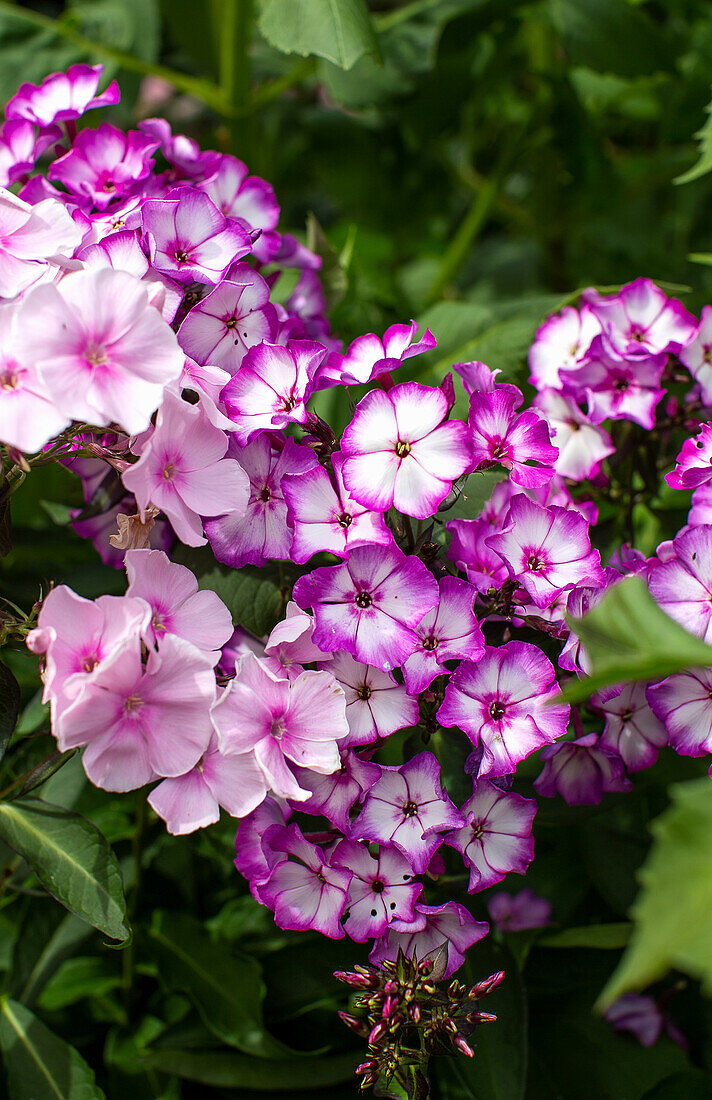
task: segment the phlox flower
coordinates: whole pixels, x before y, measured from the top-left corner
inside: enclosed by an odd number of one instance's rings
[[[596,805],[602,800],[604,793],[629,791],[632,785],[625,775],[623,761],[618,755],[600,747],[598,735],[594,732],[577,739],[545,747],[540,755],[545,766],[533,785],[540,796],[553,797],[558,794],[570,805]]]
[[[411,727],[417,723],[419,715],[418,700],[407,694],[405,686],[396,682],[390,673],[356,660],[346,651],[336,652],[325,667],[342,686],[346,699],[346,715],[349,727],[349,733],[342,743],[351,746],[365,745],[384,738],[401,729]]]
[[[317,465],[316,455],[309,447],[297,445],[291,438],[284,440],[264,433],[242,449],[234,436],[230,438],[227,457],[236,459],[249,480],[249,493],[246,508],[205,521],[205,531],[216,559],[236,569],[247,564],[262,565],[271,559],[289,560],[293,533],[282,488],[282,481],[286,474],[301,474]]]
[[[499,933],[524,931],[544,927],[551,923],[552,907],[550,902],[525,888],[513,896],[502,890],[490,896],[487,903],[488,912]]]
[[[618,354],[633,358],[641,358],[651,354],[678,351],[689,342],[697,327],[696,319],[675,299],[671,299],[649,279],[641,277],[626,285],[616,295],[604,296],[593,290],[585,291],[583,297],[597,318],[608,340]]]
[[[415,628],[419,644],[403,665],[405,684],[409,694],[416,695],[427,687],[435,677],[446,671],[444,661],[461,658],[477,661],[484,652],[484,641],[479,623],[474,613],[473,606],[476,589],[466,581],[451,577],[444,577],[439,582],[439,601],[436,607],[427,612]]]
[[[341,763],[337,742],[348,734],[343,689],[326,671],[304,671],[293,680],[280,678],[252,653],[247,653],[240,660],[236,673],[213,709],[213,721],[217,731],[220,749],[227,754],[254,752],[270,787],[278,796],[304,802],[311,794],[300,787],[290,767],[290,763],[328,775],[338,770]]]
[[[589,306],[585,304],[579,310],[570,306],[565,307],[557,314],[551,316],[538,330],[528,353],[530,372],[529,382],[539,390],[550,388],[561,390],[564,384],[560,376],[561,370],[573,370],[585,357],[593,339],[601,330],[601,324]]]
[[[677,458],[675,468],[665,476],[665,480],[672,488],[680,490],[693,490],[706,483],[712,479],[712,424],[703,424],[695,437],[685,441]]]
[[[213,733],[208,747],[194,767],[183,775],[165,779],[154,788],[148,798],[149,805],[165,821],[168,832],[174,835],[184,835],[217,822],[222,808],[232,817],[242,817],[256,809],[265,798],[267,787],[264,775],[252,753],[227,756],[218,751],[217,736]]]
[[[179,343],[186,353],[199,364],[220,367],[231,376],[240,368],[247,350],[263,341],[273,342],[276,334],[277,317],[275,308],[269,301],[269,287],[265,280],[246,264],[238,264],[231,270],[229,279],[225,279],[190,310],[178,330]]]
[[[233,628],[230,612],[216,593],[210,590],[199,591],[197,578],[183,565],[171,562],[162,550],[133,549],[126,552],[125,562],[129,583],[126,595],[142,598],[151,607],[151,618],[144,635],[146,642],[160,647],[166,635],[173,634],[184,638],[203,651],[217,664],[222,646],[231,636]]]
[[[244,445],[260,431],[285,429],[291,423],[305,423],[307,419],[306,403],[311,393],[311,380],[318,365],[326,353],[326,349],[316,342],[293,340],[285,347],[263,341],[246,352],[239,370],[228,382],[220,395],[238,441]]]
[[[591,662],[576,633],[573,629],[567,637],[557,662],[560,668],[580,676],[591,672]],[[604,586],[594,588],[584,585],[575,587],[567,594],[566,607],[566,614],[574,619],[582,617],[601,600],[607,590]],[[615,578],[615,573],[610,569],[606,571],[609,584],[614,582],[610,574]]]
[[[353,418],[343,433],[341,448],[344,455],[343,476],[346,487],[359,502],[376,511],[384,511],[394,505],[402,513],[420,518],[429,518],[450,491],[453,482],[467,470],[471,462],[472,448],[468,427],[460,421],[446,421],[449,410],[448,400],[441,390],[408,382],[395,386],[387,393],[379,389],[370,391],[357,405]]]
[[[666,391],[660,385],[666,362],[666,355],[646,353],[644,357],[626,358],[616,352],[600,337],[596,337],[585,361],[578,368],[560,372],[565,388],[578,398],[587,399],[589,416],[593,423],[600,423],[607,418],[632,420],[648,430],[654,428],[656,407]]]
[[[306,768],[296,768],[295,773],[300,786],[311,793],[309,799],[294,804],[300,812],[323,816],[345,834],[351,829],[350,812],[355,803],[361,801],[364,795],[381,776],[380,765],[363,760],[350,750],[341,748],[341,764],[338,770],[329,775],[323,775]],[[345,744],[345,739],[339,743]]]
[[[523,874],[534,856],[534,843],[531,833],[536,810],[536,801],[522,797],[510,791],[504,792],[486,779],[476,782],[473,795],[461,807],[466,825],[445,836],[445,844],[450,845],[461,853],[466,866],[470,869],[469,893],[486,889],[513,872]]]
[[[625,684],[616,694],[603,699],[594,697],[594,701],[604,714],[606,722],[599,744],[602,749],[619,755],[630,773],[652,766],[656,761],[659,748],[667,744],[667,733],[665,726],[653,712],[646,699],[646,685],[639,682]]]
[[[50,269],[49,265],[61,266],[81,241],[81,231],[64,205],[55,199],[46,199],[32,206],[4,188],[0,188],[0,298],[14,298],[40,280]]]
[[[453,364],[453,368],[460,377],[468,395],[490,393],[511,393],[521,405],[523,396],[519,388],[511,384],[498,382],[497,377],[502,373],[500,369],[491,369],[484,363],[480,361],[469,361]]]
[[[443,833],[463,825],[464,818],[448,797],[440,783],[440,765],[431,752],[421,752],[399,767],[384,766],[380,778],[365,794],[363,809],[352,825],[350,839],[393,845],[407,858],[416,874],[424,872],[435,852],[443,842]]]
[[[701,397],[703,405],[708,406],[712,404],[712,306],[706,305],[702,308],[700,321],[691,338],[679,352],[679,358],[682,364],[686,366],[692,376],[701,388]]]
[[[205,413],[211,424],[225,431],[230,431],[231,423],[225,414],[220,399],[220,394],[230,376],[227,372],[218,367],[208,365],[201,366],[186,357],[184,364],[183,371],[179,384],[180,391],[189,390],[196,394]]]
[[[177,170],[179,175],[197,181],[214,171],[222,155],[214,151],[201,151],[197,142],[183,134],[173,134],[170,124],[165,118],[147,118],[138,123],[139,129],[157,142],[165,159]]]
[[[712,753],[712,669],[704,668],[673,675],[656,684],[649,685],[646,691],[646,697],[654,713],[665,726],[671,747],[680,755],[698,757]]]
[[[160,311],[166,322],[172,322],[181,303],[184,291],[177,283],[152,269],[140,246],[138,232],[126,229],[113,232],[98,242],[85,245],[77,252],[77,258],[81,260],[85,270],[97,270],[108,268],[127,272],[136,278],[141,279],[147,292],[150,304]]]
[[[701,525],[675,538],[672,542],[670,556],[664,561],[655,561],[650,569],[649,584],[651,594],[664,611],[689,631],[708,641],[712,640],[712,525]]]
[[[278,669],[283,671],[287,678],[295,678],[302,672],[301,665],[316,661],[325,661],[325,654],[312,642],[313,618],[305,612],[293,601],[289,601],[285,610],[285,617],[275,625],[264,646],[264,653]]]
[[[553,666],[538,647],[528,643],[511,641],[500,647],[487,647],[484,656],[476,663],[463,661],[449,679],[437,717],[442,726],[458,726],[476,746],[481,745],[484,751],[478,772],[480,780],[515,773],[517,764],[537,749],[555,741],[566,732],[569,715],[569,705],[552,702],[558,693]]]
[[[0,129],[0,186],[7,187],[29,173],[44,150],[62,137],[61,130],[56,126],[45,127],[38,133],[33,124],[26,120],[18,119],[5,122]]]
[[[588,532],[588,523],[579,513],[555,506],[543,507],[521,494],[512,499],[504,530],[486,538],[487,545],[499,555],[506,565],[512,578],[526,590],[537,607],[547,607],[565,589],[584,583],[594,586],[603,584],[604,578],[598,551],[591,548]]]
[[[595,477],[599,473],[601,461],[616,451],[611,439],[606,431],[584,414],[573,398],[555,389],[547,388],[538,394],[533,403],[545,417],[552,431],[552,439],[558,449],[558,456],[553,463],[556,474],[578,481]]]
[[[107,269],[68,274],[58,285],[46,285],[33,289],[20,305],[18,316],[18,353],[22,362],[36,369],[51,395],[56,408],[70,419],[84,420],[99,427],[117,422],[129,433],[143,432],[161,401],[165,387],[180,376],[183,358],[172,330],[150,304],[144,284],[125,272]]]
[[[283,859],[283,853],[274,851],[269,843],[262,844],[262,840],[268,836],[272,825],[284,826],[290,812],[285,803],[277,801],[268,795],[258,807],[240,821],[235,838],[235,867],[248,881],[252,895],[260,902],[259,886],[267,880],[273,867]],[[240,756],[234,758],[239,761]]]
[[[404,662],[418,644],[413,629],[435,604],[438,597],[437,582],[418,557],[404,555],[396,546],[384,547],[368,545],[352,549],[348,561],[333,567],[319,567],[297,581],[293,593],[295,601],[303,608],[311,607],[315,616],[314,642],[327,653],[343,648],[360,661],[388,671]]]
[[[418,325],[414,320],[409,325],[397,324],[387,329],[382,339],[371,333],[355,338],[345,354],[333,352],[320,367],[315,382],[315,388],[320,389],[336,385],[354,385],[367,383],[400,367],[405,360],[436,347],[436,341],[429,329],[417,341]]]
[[[693,527],[705,524],[712,524],[712,483],[706,482],[693,491],[690,511],[688,514],[688,526]]]
[[[689,1043],[673,1021],[663,1013],[662,1007],[669,995],[663,994],[658,1003],[653,997],[632,993],[626,993],[619,997],[604,1013],[604,1018],[617,1031],[627,1032],[635,1038],[641,1046],[648,1048],[653,1047],[664,1032],[685,1051],[689,1051]]]
[[[334,341],[329,338],[330,328],[326,315],[327,303],[321,282],[315,271],[308,268],[302,271],[298,283],[284,305],[294,320],[295,316],[302,322],[306,337],[319,340],[329,347],[333,347]],[[318,380],[319,370],[315,389],[319,389]]]
[[[69,424],[69,419],[56,408],[36,369],[24,364],[19,360],[17,350],[17,311],[14,304],[0,305],[0,441],[25,453],[36,452]]]
[[[352,940],[359,942],[382,935],[390,926],[400,930],[416,921],[415,903],[423,888],[422,883],[413,882],[413,870],[409,862],[397,849],[382,845],[377,856],[372,856],[365,845],[345,839],[338,842],[331,856],[331,866],[341,866],[353,873],[348,889],[348,906],[343,927]]]
[[[72,121],[78,119],[88,110],[119,103],[120,95],[118,84],[113,80],[102,94],[97,95],[98,84],[104,70],[103,65],[73,64],[66,71],[50,74],[39,86],[24,82],[5,108],[6,119],[26,119],[40,126],[47,126],[53,123]]]
[[[427,957],[435,960],[432,980],[446,980],[464,964],[466,951],[488,933],[489,925],[485,922],[476,922],[463,906],[453,900],[438,906],[432,906],[416,903],[415,909],[418,920],[413,930],[398,932],[390,928],[375,944],[368,959],[375,966],[389,959],[395,961],[400,949],[408,957],[421,961]]]
[[[499,589],[509,575],[507,568],[499,554],[489,547],[487,539],[497,529],[483,516],[473,520],[454,519],[448,522],[445,526],[452,536],[446,555],[461,569],[466,573],[468,581],[478,593],[486,593],[492,588]],[[506,516],[506,510],[502,517]]]
[[[242,467],[233,459],[225,457],[228,441],[226,435],[211,424],[199,405],[191,405],[167,390],[158,413],[155,428],[143,445],[139,459],[122,474],[124,486],[135,494],[139,508],[143,511],[151,504],[163,511],[180,540],[190,546],[205,545],[201,516],[214,516],[229,513],[244,514],[248,500],[248,479]]]
[[[184,186],[171,190],[166,198],[145,200],[142,209],[143,236],[152,266],[183,284],[195,281],[217,284],[225,275],[232,263],[246,255],[250,251],[252,243],[249,234],[235,221],[225,219],[206,194]]]
[[[117,197],[129,192],[134,184],[148,176],[154,165],[153,155],[159,143],[139,131],[124,132],[108,123],[102,123],[96,130],[82,130],[77,136],[70,150],[53,162],[48,171],[48,179],[60,181],[69,191],[83,199],[88,199],[95,208],[103,210]]]
[[[347,905],[348,896],[347,891],[353,873],[343,868],[331,865],[320,848],[305,839],[298,826],[294,823],[284,827],[277,825],[271,827],[269,840],[275,852],[284,852],[285,858],[274,865],[268,878],[259,888],[261,902],[274,909],[276,925],[281,928],[296,931],[313,929],[332,939],[341,939],[344,935],[341,920]]]
[[[353,547],[368,543],[375,543],[385,546],[393,543],[393,535],[385,523],[382,513],[372,511],[355,500],[345,487],[342,474],[343,456],[335,453],[332,458],[333,468],[333,480],[324,466],[318,465],[300,476],[288,476],[283,480],[282,489],[295,530],[290,555],[295,562],[303,564],[319,551],[328,551],[342,558],[348,557]]]
[[[280,210],[272,186],[260,177],[249,175],[245,164],[233,156],[223,155],[219,159],[212,174],[197,185],[206,192],[224,216],[240,220],[252,231],[259,230],[259,235],[253,247],[254,254],[261,263],[268,263],[275,258],[280,244],[280,237],[276,231]]]
[[[145,670],[142,666],[138,638],[123,646],[98,670],[93,680],[72,704],[64,709],[55,724],[54,731],[61,751],[86,745],[82,760],[86,774],[95,785],[113,791],[133,790],[160,776],[169,777],[183,775],[194,767],[208,747],[212,731],[210,710],[215,698],[215,681],[211,659],[184,639],[169,634],[164,640],[160,652],[151,650]]]
[[[473,442],[472,462],[475,470],[497,462],[509,470],[511,481],[528,487],[536,487],[546,484],[553,475],[552,465],[557,460],[558,450],[551,444],[547,423],[532,409],[516,412],[523,399],[521,393],[514,388],[496,387],[494,391],[487,393],[473,393],[470,398],[470,410],[468,420]],[[539,464],[532,467],[529,462]]]

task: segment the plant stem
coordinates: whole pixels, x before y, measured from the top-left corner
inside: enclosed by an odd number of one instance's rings
[[[230,105],[232,151],[249,160],[249,136],[252,126],[248,118],[251,95],[251,77],[250,52],[253,11],[253,0],[222,0],[222,32],[220,42],[219,65],[220,82],[226,102]]]

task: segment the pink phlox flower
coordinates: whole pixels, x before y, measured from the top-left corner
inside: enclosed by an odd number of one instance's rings
[[[620,547],[614,550],[610,557],[609,566],[621,575],[633,575],[642,574],[648,576],[650,562],[643,553],[627,543],[623,543]]]
[[[630,358],[643,358],[648,355],[667,352],[676,353],[690,341],[697,327],[697,321],[678,300],[670,298],[649,279],[641,277],[626,285],[616,295],[604,296],[592,289],[584,291],[583,298],[597,317],[608,340],[616,352]]]
[[[467,581],[452,577],[444,577],[439,582],[439,601],[436,607],[427,612],[415,629],[418,640],[417,648],[407,659],[403,667],[406,688],[409,694],[416,695],[426,688],[437,676],[447,671],[444,661],[465,658],[476,662],[484,653],[484,641],[479,623],[474,613],[473,606],[476,589]]]
[[[554,462],[554,469],[558,475],[579,481],[596,477],[602,461],[616,451],[609,434],[586,415],[572,397],[558,390],[547,388],[538,394],[533,403],[545,417],[550,427],[553,441],[558,449],[558,456]]]
[[[281,928],[296,931],[315,930],[332,939],[343,938],[344,932],[341,921],[348,903],[348,889],[353,873],[342,867],[331,866],[322,850],[305,839],[298,825],[294,823],[284,827],[272,825],[270,843],[276,851],[285,853],[286,858],[274,865],[268,878],[259,888],[260,898],[264,904],[274,909],[276,925]]]
[[[222,755],[214,733],[207,749],[194,767],[183,775],[165,779],[153,789],[148,798],[149,805],[165,821],[168,832],[174,835],[184,835],[218,822],[221,808],[233,817],[242,817],[255,810],[265,798],[267,788],[265,777],[252,753],[230,756]]]
[[[204,652],[217,664],[220,657],[220,649],[232,635],[233,625],[229,610],[215,592],[208,590],[199,591],[198,581],[188,568],[180,564],[171,562],[161,550],[135,549],[126,551],[125,562],[128,579],[127,596],[140,597],[150,605],[153,614],[143,637],[148,644],[160,646],[168,634],[174,634],[187,640]]]
[[[82,248],[99,243],[115,233],[126,231],[141,232],[141,212],[144,199],[139,195],[125,196],[105,211],[88,214],[78,207],[71,208],[70,197],[57,192],[57,197],[66,200],[72,211],[72,217],[82,231]],[[152,268],[150,276],[167,279]],[[182,297],[183,290],[179,287],[179,291]],[[27,201],[34,201],[28,195]],[[171,285],[175,285],[171,279]]]
[[[559,451],[551,444],[547,422],[531,409],[515,413],[522,401],[522,394],[514,388],[500,387],[489,393],[473,393],[470,398],[469,426],[472,434],[473,452],[472,460],[475,471],[499,463],[510,471],[510,477],[513,482],[530,487],[538,487],[550,481],[553,475],[552,465],[556,462]],[[526,465],[533,461],[537,466]]]
[[[272,186],[260,177],[249,175],[245,164],[233,156],[222,155],[212,175],[199,184],[200,189],[207,193],[224,216],[242,221],[251,231],[259,230],[260,234],[252,250],[259,261],[266,264],[274,259],[280,247],[280,235],[275,232],[279,219],[280,210]]]
[[[518,404],[514,407],[520,407],[524,397],[518,387],[508,383],[501,383],[497,381],[497,376],[503,372],[499,369],[491,369],[484,363],[480,361],[470,361],[461,363],[454,363],[453,368],[461,378],[466,392],[470,395],[477,393],[481,394],[498,392],[499,393],[510,393],[513,397],[518,399]]]
[[[703,424],[695,437],[684,442],[680,452],[677,457],[675,469],[665,475],[665,480],[672,488],[680,490],[693,490],[706,483],[712,479],[712,424]]]
[[[479,779],[498,777],[515,773],[518,764],[536,750],[557,740],[566,732],[569,715],[568,704],[552,702],[558,694],[554,667],[537,646],[528,643],[511,641],[500,647],[487,647],[484,656],[476,663],[463,661],[449,679],[437,717],[442,726],[458,726],[475,745],[483,745],[483,754],[479,770]]]
[[[452,537],[446,556],[456,563],[457,567],[465,572],[468,580],[478,593],[485,593],[492,589],[499,589],[509,575],[507,568],[502,559],[487,543],[487,539],[493,532],[493,527],[486,518],[481,517],[474,520],[455,519],[448,522],[446,526]]]
[[[419,717],[418,700],[407,694],[405,686],[397,683],[391,673],[355,660],[348,652],[335,652],[326,667],[342,686],[346,697],[346,715],[349,726],[349,736],[341,743],[351,746],[362,746],[387,737],[398,730],[415,726]]]
[[[654,713],[665,726],[671,747],[680,755],[698,757],[712,753],[712,669],[704,668],[673,675],[658,683],[649,685],[646,691],[646,697]]]
[[[322,258],[317,254],[309,249],[290,234],[282,234],[278,253],[274,258],[276,263],[285,268],[320,270],[322,266]]]
[[[594,586],[601,586],[605,580],[598,551],[591,548],[586,520],[579,513],[555,506],[543,507],[522,494],[512,499],[504,531],[489,536],[485,541],[504,561],[512,578],[526,590],[539,608],[549,606],[562,590],[585,583]]]
[[[307,417],[306,403],[312,393],[312,378],[327,349],[314,341],[292,341],[285,347],[263,341],[246,352],[239,371],[230,379],[220,395],[238,441],[245,446],[260,431],[282,429],[293,423],[305,424]]]
[[[6,119],[26,119],[40,126],[79,119],[87,110],[117,104],[121,96],[117,82],[113,80],[102,94],[97,95],[98,84],[104,70],[103,65],[73,64],[66,71],[50,74],[39,86],[24,82],[5,108]]]
[[[184,360],[173,332],[149,301],[145,284],[127,273],[108,269],[71,273],[58,284],[37,287],[24,298],[18,315],[19,351],[21,361],[36,368],[59,411],[69,418],[100,426],[116,423],[130,433],[143,432],[161,402],[166,386],[179,378]]]
[[[619,755],[628,771],[632,773],[652,766],[657,759],[658,749],[667,744],[668,737],[665,726],[653,712],[646,699],[646,685],[639,682],[626,684],[613,695],[606,693],[606,699],[594,696],[594,702],[604,714],[606,722],[599,744],[603,748]]]
[[[429,329],[417,340],[418,324],[412,320],[410,325],[396,324],[387,329],[382,339],[371,333],[356,338],[344,354],[335,352],[324,361],[317,375],[315,389],[321,389],[339,384],[348,386],[368,383],[399,368],[405,360],[436,347],[436,341]]]
[[[228,280],[222,282],[188,312],[178,331],[179,342],[188,355],[202,365],[209,364],[222,368],[231,376],[239,370],[248,349],[264,341],[273,342],[276,334],[277,318],[275,307],[269,303],[269,286],[262,277],[245,264],[238,264]]]
[[[501,933],[525,931],[545,927],[551,923],[552,907],[549,901],[537,895],[526,887],[513,896],[502,890],[490,896],[487,903],[488,912],[497,930]]]
[[[341,767],[330,775],[322,775],[308,769],[298,768],[294,771],[301,787],[311,793],[307,800],[296,803],[294,808],[307,814],[322,815],[342,832],[348,835],[351,825],[350,812],[355,803],[362,801],[364,795],[377,781],[381,774],[380,766],[362,759],[349,749],[341,749]]]
[[[603,598],[608,587],[618,579],[612,570],[606,570],[607,582],[605,586],[592,587],[587,585],[579,585],[570,590],[567,597],[566,614],[572,618],[581,618]],[[574,673],[578,676],[584,674],[589,675],[592,670],[590,661],[575,630],[571,630],[565,642],[557,662],[560,668]]]
[[[421,752],[399,767],[385,766],[377,782],[366,792],[363,809],[352,825],[350,839],[393,845],[409,860],[415,872],[419,874],[425,871],[434,853],[444,841],[443,833],[463,825],[464,818],[442,787],[440,779],[440,765],[431,752]]]
[[[268,795],[258,807],[240,821],[235,840],[236,855],[234,862],[237,869],[248,881],[252,895],[260,902],[259,888],[268,878],[273,867],[284,858],[284,853],[275,851],[269,843],[272,826],[284,826],[290,814],[289,808],[283,803]]]
[[[127,272],[136,278],[142,280],[147,291],[150,304],[160,311],[166,321],[172,322],[181,303],[183,292],[181,287],[171,279],[153,270],[150,266],[140,246],[137,230],[120,230],[110,234],[98,242],[82,246],[76,254],[83,264],[85,269],[96,270],[110,268]]]
[[[411,382],[396,385],[387,393],[379,389],[370,391],[357,405],[353,418],[343,433],[341,449],[344,456],[343,477],[346,486],[356,500],[375,511],[384,511],[394,505],[400,512],[420,518],[429,518],[449,493],[453,482],[469,468],[472,458],[472,444],[468,427],[459,420],[447,421],[449,410],[447,398],[441,390]]]
[[[144,671],[137,638],[119,649],[96,673],[94,680],[58,717],[53,729],[61,751],[85,745],[82,761],[86,774],[95,785],[113,791],[131,791],[158,777],[182,776],[194,767],[208,747],[212,731],[210,710],[215,698],[215,681],[211,659],[184,639],[168,634],[159,651],[151,651]]]
[[[81,241],[81,231],[63,204],[53,199],[46,199],[32,206],[4,188],[0,188],[0,298],[14,298],[44,277],[54,267],[61,267]]]
[[[201,405],[210,423],[221,430],[229,432],[232,426],[230,420],[225,414],[220,395],[230,376],[227,372],[218,367],[208,365],[202,366],[187,357],[184,362],[183,372],[179,384],[180,391],[189,390],[198,396]]]
[[[531,832],[536,810],[536,801],[522,797],[510,791],[504,792],[486,779],[476,783],[473,795],[460,807],[465,819],[465,826],[445,835],[445,843],[460,852],[466,867],[470,869],[469,893],[481,891],[500,881],[509,873],[524,874],[534,855],[534,842]]]
[[[62,133],[58,126],[49,126],[38,131],[32,123],[26,120],[19,119],[6,122],[0,128],[0,186],[6,187],[20,180],[30,172],[41,155],[49,146],[61,139]]]
[[[691,506],[688,516],[688,526],[693,527],[705,524],[712,524],[712,482],[706,482],[693,491]]]
[[[0,305],[0,441],[28,454],[38,451],[69,424],[69,418],[57,409],[37,370],[21,361],[18,355],[17,311],[14,304]]]
[[[220,662],[218,667],[225,676],[233,676],[238,666],[240,658],[249,651],[261,659],[265,659],[265,642],[241,627],[237,627],[222,649]]]
[[[343,689],[327,671],[303,671],[293,680],[280,678],[252,653],[247,653],[240,660],[236,673],[213,709],[213,718],[221,750],[228,754],[254,752],[271,790],[280,797],[305,801],[312,793],[300,787],[289,763],[327,775],[338,770],[341,763],[337,741],[346,737],[348,730]]]
[[[712,525],[701,525],[687,531],[673,540],[667,560],[659,561],[652,565],[649,578],[650,592],[662,609],[686,629],[707,641],[712,640]]]
[[[432,974],[433,980],[446,980],[464,964],[467,949],[487,935],[490,926],[485,922],[476,922],[463,906],[453,900],[438,906],[432,906],[416,903],[415,909],[418,920],[411,932],[397,932],[391,929],[376,942],[369,956],[369,961],[376,966],[388,959],[395,961],[400,949],[408,957],[421,961],[426,958],[433,958],[435,965]]]
[[[82,130],[77,136],[70,150],[53,162],[48,171],[48,178],[62,183],[69,191],[83,199],[88,199],[95,208],[103,210],[116,198],[131,191],[134,184],[148,176],[154,165],[153,155],[159,143],[138,131],[123,132],[109,123],[102,123],[96,130]]]
[[[334,348],[334,341],[329,337],[330,327],[327,317],[327,303],[319,276],[313,270],[304,269],[294,290],[285,303],[287,309],[290,314],[299,318],[303,325],[307,337],[321,341],[330,348]]]
[[[702,403],[707,406],[712,405],[712,306],[706,305],[702,308],[700,321],[691,338],[679,352],[679,360],[688,370],[700,387]]]
[[[551,316],[538,330],[528,354],[529,367],[531,372],[529,382],[540,391],[545,388],[562,389],[564,384],[560,376],[561,371],[574,370],[585,357],[595,336],[601,332],[601,324],[589,306],[585,304],[579,310],[570,306],[565,307],[557,314]]]
[[[199,405],[191,405],[167,390],[158,413],[155,429],[143,446],[140,457],[122,476],[125,487],[135,494],[139,508],[143,511],[151,504],[163,511],[180,540],[191,547],[205,545],[201,516],[215,516],[227,513],[245,514],[249,493],[249,482],[244,470],[234,459],[225,457],[228,445],[227,436],[212,425]]]
[[[291,438],[284,440],[264,433],[244,448],[240,447],[235,437],[231,436],[227,456],[237,460],[249,479],[249,499],[241,514],[222,515],[205,523],[205,531],[216,559],[234,568],[239,568],[246,564],[261,565],[272,559],[289,560],[293,531],[282,489],[282,480],[286,474],[301,474],[317,465],[317,458],[310,448],[296,444]]]
[[[138,128],[157,142],[165,159],[177,170],[177,174],[192,180],[199,180],[213,172],[221,158],[221,154],[213,151],[202,151],[196,141],[182,134],[173,134],[170,124],[163,118],[150,118],[139,121]]]
[[[545,766],[534,783],[537,794],[546,797],[554,797],[558,793],[568,805],[592,805],[600,803],[605,793],[622,792],[631,790],[631,783],[625,774],[623,760],[615,753],[601,747],[597,733],[593,732],[575,740],[545,747],[540,755]]]
[[[345,487],[342,474],[343,456],[337,453],[332,456],[333,480],[323,466],[317,465],[303,475],[286,477],[283,482],[283,492],[294,528],[294,537],[291,549],[292,560],[302,565],[319,551],[327,551],[346,559],[355,546],[371,543],[387,546],[393,542],[393,536],[382,515],[358,503]]]
[[[285,616],[273,629],[268,638],[264,648],[265,655],[275,661],[289,679],[294,678],[302,672],[301,665],[317,661],[325,662],[325,654],[312,642],[312,636],[314,624],[312,616],[305,612],[293,601],[289,601],[285,610]]]
[[[353,876],[349,884],[349,900],[344,922],[344,929],[351,939],[358,943],[384,934],[389,927],[402,932],[416,921],[415,904],[423,889],[422,883],[413,881],[413,870],[410,863],[397,849],[382,845],[377,856],[372,856],[365,845],[344,839],[337,844],[331,856],[331,866],[340,866],[352,872]]]
[[[184,186],[171,190],[166,198],[146,200],[142,208],[143,237],[152,265],[183,285],[195,281],[217,284],[224,277],[232,263],[246,255],[253,248],[250,236],[237,222],[225,218],[206,194]]]
[[[297,581],[293,591],[294,599],[303,608],[311,607],[315,616],[314,642],[327,653],[343,648],[361,662],[389,671],[404,662],[418,644],[414,629],[426,613],[436,604],[438,597],[437,583],[425,565],[416,556],[407,556],[394,545],[389,547],[368,545],[352,549],[348,561],[333,567],[319,567]]]
[[[666,392],[661,383],[667,357],[663,354],[627,359],[618,354],[600,336],[595,338],[585,362],[576,369],[560,373],[566,390],[577,399],[588,401],[588,414],[593,423],[600,423],[608,418],[631,420],[651,431],[655,424],[656,407]]]

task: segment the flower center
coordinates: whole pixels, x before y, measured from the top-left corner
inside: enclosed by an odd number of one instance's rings
[[[107,362],[107,357],[105,349],[103,347],[91,346],[85,350],[85,357],[87,361],[93,365],[101,365]]]
[[[162,620],[162,617],[157,613],[153,616],[151,624],[153,629],[155,633],[162,632],[166,632],[166,628]]]
[[[633,716],[633,710],[629,708],[620,714],[621,721],[625,724],[630,721]]]
[[[536,554],[531,554],[527,560],[527,568],[532,571],[537,572],[541,571],[544,567],[544,561]]]
[[[491,455],[492,459],[500,459],[504,457],[506,452],[504,445],[502,441],[500,441],[492,448]]]
[[[505,708],[499,700],[495,700],[490,706],[489,711],[490,716],[493,720],[498,721],[505,715]]]
[[[173,463],[167,463],[164,467],[162,472],[162,476],[165,480],[170,481],[174,477],[175,468]]]
[[[270,733],[277,741],[281,740],[285,732],[285,728],[284,719],[281,717],[272,722]]]
[[[94,654],[85,656],[82,667],[86,673],[90,673],[98,666],[99,662],[98,657]]]
[[[116,190],[116,186],[113,180],[107,179],[104,184],[104,190],[108,192],[113,192]]]
[[[268,486],[264,486],[259,495],[259,499],[266,503],[271,500],[271,491]]]
[[[10,391],[16,389],[18,384],[18,376],[12,370],[8,370],[0,374],[0,386],[2,389]]]
[[[341,527],[347,529],[351,525],[352,521],[352,516],[346,512],[342,512],[338,517],[338,522]]]
[[[363,683],[356,688],[356,693],[359,698],[364,701],[368,700],[372,694],[372,690],[367,683]]]
[[[478,821],[472,823],[472,831],[473,839],[480,840],[483,836],[485,831],[483,822]]]
[[[363,591],[356,594],[355,600],[356,606],[362,609],[366,609],[372,606],[373,600],[369,592]]]
[[[398,440],[395,446],[395,452],[398,457],[403,458],[408,456],[411,451],[411,444],[407,441]]]
[[[378,879],[377,879],[372,882],[372,891],[377,894],[379,894],[383,892],[385,888],[385,884]]]
[[[434,651],[438,647],[439,641],[435,636],[431,634],[424,639],[422,643],[422,647],[427,651]]]
[[[286,412],[288,412],[294,409],[297,403],[295,398],[291,395],[288,397],[283,397],[282,400],[283,407]]]
[[[228,319],[225,323],[228,329],[233,329],[237,324],[237,318],[233,316]]]
[[[621,392],[625,392],[629,387],[629,381],[625,379],[621,378],[616,381],[615,386],[616,391]]]
[[[143,701],[138,695],[132,695],[127,697],[124,703],[124,712],[128,714],[139,709],[143,705]]]
[[[410,799],[403,806],[403,812],[406,817],[412,817],[417,815],[418,811],[418,805]]]
[[[188,256],[185,250],[177,250],[174,254],[175,260],[179,263],[186,263],[188,260]]]

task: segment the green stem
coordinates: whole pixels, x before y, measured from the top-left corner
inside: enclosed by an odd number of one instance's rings
[[[253,0],[222,0],[222,32],[220,42],[219,64],[220,82],[226,102],[230,105],[232,122],[230,127],[233,150],[243,158],[249,159],[248,141],[252,127],[249,119],[251,99],[251,76],[250,51],[253,15]]]

